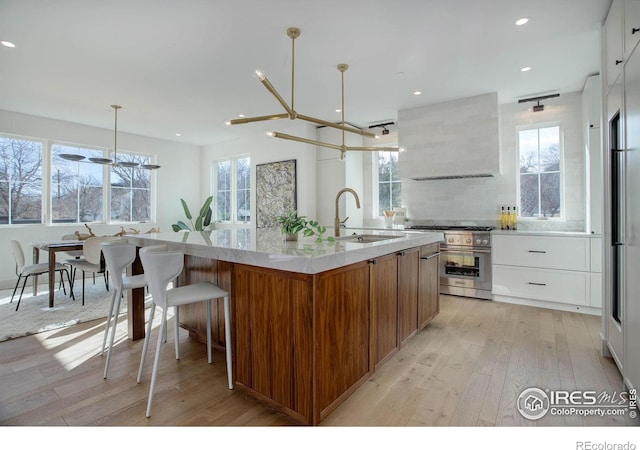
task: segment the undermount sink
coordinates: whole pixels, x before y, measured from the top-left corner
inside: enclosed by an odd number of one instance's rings
[[[370,243],[388,240],[397,239],[403,236],[378,235],[372,234],[353,234],[355,235],[344,236],[337,239],[344,242],[365,243]]]

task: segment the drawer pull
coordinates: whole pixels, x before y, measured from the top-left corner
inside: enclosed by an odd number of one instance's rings
[[[528,282],[529,285],[542,286],[546,286],[546,283],[542,283]]]
[[[640,31],[640,28],[633,28],[632,26],[632,35]]]
[[[544,254],[548,253],[546,251],[532,250],[528,250],[529,253],[535,253]]]
[[[441,252],[437,252],[435,253],[430,255],[425,257],[426,256],[421,257],[420,259],[424,260],[428,260],[433,258],[441,254],[439,253]]]

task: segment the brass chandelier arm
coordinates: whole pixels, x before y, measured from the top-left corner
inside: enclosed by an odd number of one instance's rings
[[[394,152],[398,152],[400,151],[398,147],[374,147],[368,146],[354,147],[346,146],[344,151],[381,151]]]
[[[296,119],[296,113],[286,102],[280,95],[275,88],[265,76],[258,79],[266,88],[276,99],[283,107],[287,112],[289,117],[292,119]]]
[[[262,116],[258,116],[245,118],[241,118],[230,120],[229,123],[230,125],[243,124],[262,121],[275,120],[284,119],[289,117],[289,114],[285,113],[281,113],[283,114],[278,114]]]
[[[290,140],[298,142],[305,143],[313,145],[320,146],[337,150],[342,151],[344,150],[342,146],[323,142],[306,138],[304,138],[274,131],[275,132],[269,132],[270,136],[282,139]]]
[[[372,138],[376,138],[375,134],[347,125],[338,124],[324,120],[301,114],[297,114],[297,118],[303,120],[320,125],[329,127],[360,135]]]

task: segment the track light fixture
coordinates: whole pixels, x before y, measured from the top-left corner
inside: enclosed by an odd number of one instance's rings
[[[291,102],[289,106],[268,79],[262,70],[256,70],[255,76],[276,99],[286,112],[272,115],[233,119],[227,122],[228,125],[235,125],[261,121],[276,120],[287,118],[292,120],[299,119],[319,125],[334,128],[342,131],[342,145],[338,145],[295,136],[275,131],[267,132],[269,136],[335,149],[341,151],[342,160],[346,151],[399,151],[394,147],[354,147],[346,146],[344,142],[344,133],[348,132],[371,138],[379,138],[374,134],[346,124],[344,118],[344,73],[348,68],[348,64],[339,64],[337,67],[342,76],[342,121],[338,124],[298,113],[294,108],[295,90],[295,41],[300,35],[300,29],[292,27],[287,29],[287,36],[291,37],[292,45],[291,93]]]
[[[554,93],[556,94],[552,94],[534,97],[526,98],[518,100],[518,103],[535,102],[538,104],[533,106],[533,112],[537,112],[544,111],[544,105],[539,102],[542,100],[559,97],[561,95],[558,93]]]

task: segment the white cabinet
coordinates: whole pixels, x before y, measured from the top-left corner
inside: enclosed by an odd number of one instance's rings
[[[587,203],[589,212],[587,230],[595,234],[603,234],[603,216],[604,202],[603,197],[602,144],[601,123],[602,109],[600,75],[594,75],[587,78],[582,92],[583,126],[588,165],[588,190]]]
[[[604,26],[605,40],[605,53],[606,85],[609,89],[621,74],[623,59],[623,44],[622,21],[622,15],[623,9],[622,0],[613,0]]]
[[[492,251],[493,294],[495,300],[550,308],[599,314],[599,305],[602,289],[598,287],[598,275],[601,280],[601,273],[592,274],[592,261],[599,258],[597,252],[598,244],[592,242],[595,238],[585,235],[544,235],[532,233],[494,233]],[[597,250],[592,256],[592,247]],[[594,264],[596,270],[602,266]],[[593,288],[597,291],[592,295]]]
[[[598,308],[602,308],[603,302],[602,266],[603,250],[603,243],[601,237],[592,237],[590,240],[590,299],[589,303],[591,307]]]
[[[640,39],[640,0],[624,0],[624,13],[623,17],[624,25],[624,57],[627,59]]]

